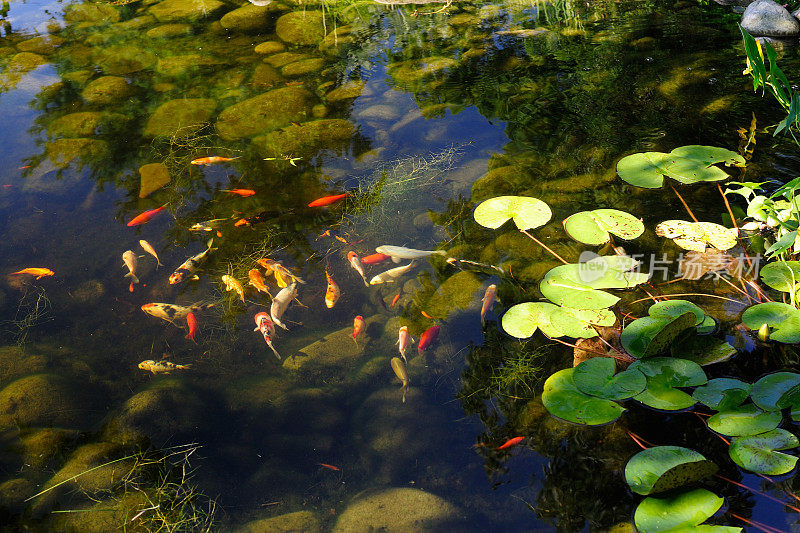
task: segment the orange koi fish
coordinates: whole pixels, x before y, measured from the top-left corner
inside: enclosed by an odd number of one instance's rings
[[[348,196],[348,193],[344,193],[342,194],[322,197],[315,200],[309,203],[307,207],[317,207],[326,206],[331,204]]]
[[[196,165],[210,165],[223,162],[227,162],[232,161],[239,158],[235,157],[231,158],[219,156],[210,156],[208,157],[204,157],[192,160],[189,164]]]
[[[196,315],[190,311],[186,316],[186,320],[188,328],[188,332],[185,338],[191,340],[196,343],[195,337],[198,327],[198,321]]]
[[[17,272],[12,273],[12,275],[19,274],[27,274],[35,276],[37,280],[42,277],[55,275],[53,271],[47,268],[31,267],[33,268],[26,268]]]
[[[243,197],[248,197],[256,194],[257,193],[253,190],[245,189],[234,189],[230,190],[220,190],[220,192],[225,192],[237,195]]]
[[[421,356],[425,350],[435,341],[438,336],[440,327],[435,325],[427,329],[422,335],[419,342],[418,347],[418,352]]]
[[[139,225],[144,224],[150,221],[153,217],[164,209],[165,209],[166,205],[162,206],[154,209],[148,210],[142,213],[135,217],[127,223],[127,226],[130,227]]]
[[[386,254],[378,253],[368,255],[360,259],[363,264],[373,264],[381,262],[391,258],[391,256]]]
[[[421,314],[422,316],[429,319],[433,320],[433,317],[428,314],[423,310],[422,309]]]
[[[480,312],[481,325],[485,323],[485,315],[488,310],[491,309],[495,301],[496,301],[497,287],[495,284],[491,284],[486,290],[484,296],[482,300],[482,306]]]
[[[256,269],[251,269],[248,273],[249,283],[259,291],[268,294],[271,298],[271,294],[265,284],[264,279],[260,272]]]
[[[352,267],[358,272],[365,284],[365,286],[369,287],[369,283],[366,278],[364,269],[363,265],[355,252],[350,251],[347,256],[348,259]]]
[[[357,315],[354,320],[354,328],[352,334],[353,339],[357,344],[357,338],[362,331],[365,325],[365,321],[361,315]]]
[[[396,305],[402,293],[398,292],[393,299],[390,305],[390,307],[392,307]]]
[[[285,281],[281,286],[282,280],[280,276],[296,281],[302,284],[307,283],[295,275],[279,262],[268,258],[264,258],[257,260],[257,263],[268,271],[274,272],[276,279],[281,287],[286,287]]]
[[[270,317],[266,312],[259,312],[254,318],[256,325],[255,331],[260,331],[262,334],[266,343],[272,350],[278,359],[281,360],[281,357],[272,343],[272,339],[275,335],[275,328],[273,322]]]
[[[402,326],[399,330],[398,340],[398,344],[399,352],[404,361],[407,362],[406,353],[409,341],[408,330],[407,326]]]
[[[244,289],[242,285],[238,280],[228,274],[221,276],[221,280],[222,280],[225,286],[226,291],[235,291],[240,297],[243,303],[247,304],[246,303],[244,295]]]
[[[497,450],[501,450],[510,448],[517,445],[522,442],[525,438],[524,436],[517,436],[519,437],[515,437],[508,440],[503,444],[497,448]]]
[[[325,303],[328,308],[333,308],[339,298],[341,294],[339,287],[330,275],[326,270],[325,272],[328,285],[325,295]]]

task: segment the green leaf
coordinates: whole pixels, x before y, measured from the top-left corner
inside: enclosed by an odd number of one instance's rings
[[[682,220],[668,220],[658,224],[655,229],[656,235],[674,240],[675,244],[685,249],[703,253],[708,246],[718,250],[727,250],[735,246],[737,242],[737,237],[735,231],[715,223],[705,222],[690,222]]]
[[[796,230],[787,233],[782,237],[775,243],[766,250],[765,255],[768,257],[780,254],[786,251],[793,246],[798,233]]]
[[[596,357],[582,362],[574,369],[573,380],[578,389],[587,394],[609,400],[623,400],[634,396],[643,391],[646,385],[646,378],[642,373],[636,370],[626,370],[614,375],[616,364],[614,358]]]
[[[783,429],[776,429],[759,435],[742,437],[734,439],[729,449],[729,455],[736,464],[747,470],[766,475],[781,475],[789,472],[795,467],[798,457],[779,452],[782,450],[796,448],[800,443],[795,435]]]
[[[647,385],[645,390],[633,398],[636,400],[655,409],[667,410],[671,411],[685,409],[694,405],[696,401],[688,394],[674,387],[685,387],[701,385],[707,382],[707,378],[701,367],[696,363],[682,359],[662,357],[652,357],[636,361],[630,365],[629,370],[638,370],[647,376]]]
[[[700,162],[680,157],[673,157],[673,163],[667,167],[668,176],[684,184],[692,184],[702,182],[720,181],[725,179],[729,176],[725,171],[715,166],[706,166]]]
[[[663,182],[663,175],[669,174],[667,168],[671,163],[671,159],[669,154],[658,152],[644,152],[630,155],[623,158],[617,163],[617,172],[620,178],[634,186],[646,188],[658,188],[662,186]]]
[[[552,218],[552,212],[546,203],[536,198],[517,196],[502,196],[489,199],[479,204],[474,213],[474,218],[478,224],[496,230],[511,218],[519,230],[525,230],[537,228],[547,223]]]
[[[726,361],[735,355],[737,352],[736,348],[723,339],[718,339],[712,336],[690,335],[675,341],[670,347],[670,353],[673,357],[686,359],[697,363],[703,366],[715,363]]]
[[[746,164],[744,157],[737,153],[724,148],[718,147],[695,145],[687,145],[672,150],[671,154],[677,156],[693,160],[708,166],[719,163],[724,163],[725,165],[742,166]]]
[[[639,219],[625,212],[613,209],[598,209],[598,210],[579,212],[569,217],[563,222],[565,230],[576,241],[589,245],[603,245],[611,240],[609,233],[626,240],[631,240],[640,236],[644,231],[644,225]]]
[[[699,387],[694,391],[692,395],[694,399],[715,410],[720,411],[726,411],[739,406],[747,399],[752,389],[752,385],[736,379],[726,378],[717,378],[711,380],[705,385]]]
[[[658,302],[654,304],[648,309],[648,313],[651,317],[665,319],[674,319],[687,312],[692,312],[696,317],[696,323],[693,325],[700,325],[706,317],[705,312],[698,306],[688,301],[676,299]]]
[[[648,378],[646,387],[644,391],[633,398],[635,400],[652,408],[667,411],[676,411],[686,409],[692,407],[696,402],[689,394],[666,384],[663,378]]]
[[[775,429],[782,422],[782,414],[778,411],[765,411],[752,404],[748,404],[715,414],[707,422],[709,428],[718,433],[731,436],[744,436],[757,435]]]
[[[578,338],[589,338],[597,336],[596,330],[591,325],[610,326],[617,322],[614,313],[605,309],[595,310],[589,310],[565,308],[546,302],[525,302],[511,307],[503,316],[501,322],[504,330],[508,334],[518,338],[527,338],[533,335],[538,328],[547,336],[553,338],[568,336]]]
[[[719,469],[716,465],[694,450],[677,446],[658,446],[641,451],[633,456],[625,466],[625,478],[632,491],[641,495],[646,495],[662,492],[697,481],[715,473]]]
[[[765,376],[758,380],[753,386],[751,393],[752,401],[760,408],[767,411],[777,411],[781,409],[778,404],[784,394],[790,391],[795,387],[800,386],[800,374],[789,372],[776,372]]]
[[[678,528],[691,528],[700,524],[719,510],[724,503],[724,499],[705,489],[697,489],[681,493],[671,497],[663,498],[648,497],[641,502],[635,511],[634,522],[639,533],[651,533],[664,532]]]
[[[657,188],[663,185],[663,176],[668,176],[682,183],[688,184],[723,180],[729,176],[724,171],[711,165],[715,163],[721,163],[743,165],[745,161],[738,154],[722,148],[692,145],[677,148],[668,154],[660,152],[647,152],[632,154],[621,159],[617,165],[617,173],[625,181],[635,186],[647,188]]]
[[[613,312],[606,309],[575,309],[556,306],[556,310],[550,315],[550,322],[557,330],[562,331],[564,335],[575,338],[590,338],[595,337],[599,334],[593,326],[602,326],[606,327],[614,325],[616,321],[616,316]]]
[[[573,380],[574,367],[556,372],[545,381],[542,397],[543,406],[553,415],[564,420],[578,424],[587,425],[596,425],[608,423],[617,419],[625,410],[622,406],[612,401],[602,399],[582,393],[576,386]]]
[[[742,320],[746,327],[757,331],[764,323],[773,328],[770,334],[770,340],[792,344],[800,342],[800,311],[794,307],[780,302],[768,302],[752,306],[743,313]]]
[[[778,261],[774,262],[770,262],[761,269],[761,279],[771,288],[784,292],[790,293],[794,291],[794,287],[800,280],[800,262],[796,261]]]
[[[639,358],[653,357],[667,350],[677,337],[687,330],[693,328],[697,322],[697,317],[693,312],[688,311],[672,319],[664,318],[644,317],[633,321],[622,331],[620,339],[622,346],[633,356]]]

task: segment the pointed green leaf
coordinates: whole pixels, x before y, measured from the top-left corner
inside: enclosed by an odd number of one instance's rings
[[[733,440],[729,449],[729,455],[736,464],[747,470],[766,475],[780,475],[790,472],[796,465],[798,458],[794,456],[782,453],[779,451],[795,448],[800,444],[797,437],[784,429],[777,429],[754,436],[739,437]]]
[[[614,375],[616,364],[614,358],[597,357],[584,361],[577,366],[573,374],[573,380],[578,389],[587,394],[609,400],[623,400],[634,396],[643,391],[646,385],[646,378],[642,373],[636,370],[626,370]]]
[[[552,218],[552,212],[546,203],[536,198],[517,196],[502,196],[489,199],[479,204],[474,213],[475,220],[481,225],[493,229],[498,228],[512,218],[518,229],[525,230],[537,228],[547,223]]]

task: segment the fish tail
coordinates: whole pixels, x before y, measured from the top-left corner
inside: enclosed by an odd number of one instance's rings
[[[368,281],[365,276],[362,276],[362,280],[364,281],[366,287],[370,287],[370,285]]]
[[[192,366],[192,364],[179,364],[174,366],[176,367],[174,368],[183,370],[184,369],[190,369]]]
[[[271,343],[268,343],[273,352],[279,360],[283,360],[282,359],[280,355]]]
[[[405,403],[406,399],[406,395],[408,388],[408,382],[407,382],[403,384],[402,391],[403,392],[402,399],[402,403]]]
[[[139,284],[139,280],[137,276],[136,276],[131,272],[130,272],[123,277],[131,277],[132,283],[135,284]]]

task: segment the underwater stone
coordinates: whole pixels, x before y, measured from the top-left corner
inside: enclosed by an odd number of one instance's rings
[[[786,8],[772,0],[756,0],[747,7],[742,17],[741,24],[742,28],[755,36],[786,37],[796,36],[800,31],[800,22],[789,13]]]
[[[254,47],[254,52],[258,54],[273,54],[285,51],[285,45],[277,41],[266,41]]]
[[[338,48],[348,45],[356,41],[352,34],[351,36],[352,26],[340,26],[329,33],[328,33],[320,43],[318,47],[320,51],[330,54],[334,54],[338,52]]]
[[[274,66],[264,63],[263,63],[255,67],[251,80],[251,84],[257,88],[262,88],[271,87],[285,80]]]
[[[90,111],[67,114],[55,120],[48,125],[48,131],[51,135],[59,137],[84,137],[97,134],[102,134],[121,129],[129,119],[124,115],[117,113]]]
[[[328,115],[328,107],[323,104],[318,104],[312,107],[312,116],[317,119],[324,118]]]
[[[105,3],[83,3],[79,4],[70,4],[65,9],[64,17],[67,22],[72,23],[82,22],[97,23],[107,23],[118,22],[120,19],[120,13],[115,7]]]
[[[300,371],[300,378],[314,382],[319,381],[326,383],[343,383],[355,362],[363,356],[369,339],[365,331],[357,344],[351,336],[353,326],[349,326],[329,334],[317,341],[301,349],[290,357],[284,358],[283,368]],[[378,317],[369,317],[366,321],[365,330],[376,321]]]
[[[331,103],[360,96],[365,86],[365,82],[360,80],[356,81],[349,81],[330,91],[324,98],[330,103]]]
[[[68,428],[89,429],[103,412],[97,404],[100,398],[92,394],[93,390],[83,382],[79,385],[63,376],[51,374],[37,374],[16,380],[0,391],[0,427],[6,427],[12,424],[26,426],[55,426]]]
[[[389,76],[398,84],[405,87],[413,86],[428,77],[436,76],[456,67],[459,63],[451,58],[434,56],[421,59],[410,60],[394,63],[389,67],[388,72]]]
[[[288,13],[280,17],[277,21],[275,30],[279,38],[285,42],[300,45],[317,45],[325,36],[325,31],[322,11],[311,10],[309,11],[300,11]]]
[[[291,123],[301,121],[309,114],[312,103],[313,95],[304,89],[292,86],[276,89],[230,106],[221,112],[216,123],[217,130],[221,138],[225,140],[232,140],[248,137],[273,130]]]
[[[339,517],[333,529],[333,533],[366,533],[376,531],[391,533],[415,531],[452,530],[450,531],[464,530],[464,515],[456,506],[437,496],[421,490],[410,488],[391,488],[361,495],[349,504]]]
[[[292,154],[303,157],[311,157],[318,149],[325,148],[333,149],[348,144],[356,129],[349,121],[342,119],[321,119],[288,126],[278,131],[271,132],[264,136],[260,136],[253,139],[253,145],[263,157],[277,157],[283,154]]]
[[[109,104],[126,99],[132,94],[132,89],[124,78],[116,76],[103,76],[92,81],[82,90],[81,95],[87,103],[95,105],[104,105]]]
[[[47,144],[46,151],[49,160],[58,168],[64,168],[74,161],[78,161],[82,163],[95,162],[108,156],[109,152],[108,144],[104,141],[95,139],[79,138],[62,138]]]
[[[14,47],[10,46],[4,46],[0,47],[0,57],[4,57],[12,55],[16,53],[17,53],[17,51]]]
[[[781,52],[785,50],[793,47],[797,45],[797,40],[793,38],[780,38],[764,36],[758,36],[754,38],[763,45],[770,44],[776,51]]]
[[[26,499],[37,492],[35,485],[30,481],[24,478],[14,478],[0,484],[0,516],[3,516],[3,511],[9,512],[15,514],[23,510],[27,504]]]
[[[102,282],[98,280],[86,280],[71,290],[73,301],[79,304],[95,304],[105,294],[106,290]]]
[[[14,345],[0,347],[0,384],[4,384],[20,377],[30,374],[42,372],[48,367],[48,360],[46,356],[37,354],[29,354],[21,347]]]
[[[312,58],[287,64],[281,69],[281,73],[285,76],[292,77],[302,76],[308,74],[318,72],[323,68],[325,61],[320,58]]]
[[[86,506],[80,505],[76,511],[56,514],[50,526],[54,530],[67,533],[106,533],[123,529],[121,525],[126,523],[142,509],[152,506],[144,492],[136,491],[129,491],[117,497],[111,497]]]
[[[188,54],[186,55],[178,55],[166,57],[158,60],[156,67],[157,72],[166,76],[175,77],[181,76],[193,70],[199,69],[203,67],[212,67],[222,64],[222,62],[212,57],[198,54]]]
[[[156,56],[152,53],[144,49],[132,46],[113,46],[99,48],[97,52],[93,55],[98,66],[107,74],[119,76],[141,71],[152,67],[156,62]]]
[[[20,436],[19,452],[24,463],[35,469],[51,468],[53,463],[57,460],[76,444],[81,435],[81,431],[56,428],[36,428],[28,430],[24,430]]]
[[[513,195],[530,186],[532,181],[530,177],[520,168],[512,165],[491,169],[472,185],[472,201],[479,202],[496,196],[507,195]]]
[[[264,59],[265,62],[277,68],[280,68],[290,63],[311,58],[311,55],[292,52],[284,52],[271,55]]]
[[[454,274],[444,281],[424,306],[427,313],[436,318],[445,318],[451,312],[457,309],[466,309],[475,301],[483,284],[482,280],[474,272],[462,271]]]
[[[480,24],[481,20],[478,16],[472,14],[466,13],[461,13],[456,15],[455,15],[448,18],[447,21],[450,25],[455,26],[467,26],[476,25]]]
[[[311,511],[306,510],[281,515],[269,518],[249,522],[234,531],[237,533],[293,533],[297,532],[310,533],[320,533],[322,530],[320,522]]]
[[[77,71],[68,72],[62,75],[62,79],[75,85],[80,86],[84,85],[94,76],[95,72],[91,70],[75,70]]]
[[[24,52],[30,52],[45,55],[52,53],[59,46],[64,42],[64,39],[55,35],[48,35],[46,36],[38,36],[21,42],[17,44],[17,50]]]
[[[161,163],[150,163],[139,168],[140,178],[140,187],[139,198],[144,198],[153,192],[169,184],[171,180],[169,171],[165,165]]]
[[[211,99],[177,99],[168,101],[160,105],[149,118],[143,134],[148,137],[170,136],[179,131],[193,126],[198,129],[208,122],[216,108],[216,102]]]
[[[257,6],[252,4],[248,4],[225,14],[220,20],[221,26],[228,31],[251,32],[268,32],[274,11],[282,9],[279,4],[274,2],[266,6]]]
[[[188,24],[178,23],[166,24],[152,28],[146,32],[145,36],[149,38],[164,39],[187,35],[192,32],[192,26]]]
[[[133,18],[115,25],[115,29],[120,30],[129,31],[133,30],[137,30],[141,28],[155,23],[156,21],[154,17],[150,15],[144,15],[142,16]]]
[[[41,55],[29,52],[20,52],[12,57],[10,61],[4,70],[3,74],[6,75],[10,72],[27,72],[35,68],[48,62],[47,58]]]
[[[224,3],[217,0],[164,0],[150,7],[149,11],[158,20],[162,22],[181,21],[187,20],[191,21],[213,16],[215,15],[225,7]]]
[[[381,104],[377,104],[360,110],[356,115],[358,119],[365,120],[370,120],[393,121],[400,117],[402,113],[396,106]]]

